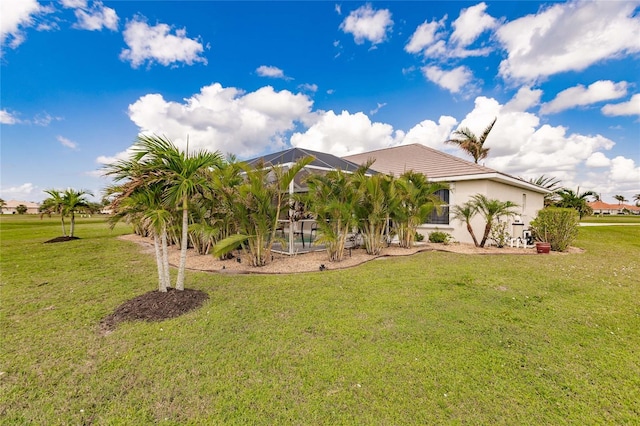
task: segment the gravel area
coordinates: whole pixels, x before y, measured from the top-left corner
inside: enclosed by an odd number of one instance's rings
[[[443,251],[469,255],[537,255],[536,250],[532,248],[521,248],[509,247],[499,248],[492,246],[479,249],[471,244],[458,243],[448,244],[417,243],[411,250],[392,245],[384,249],[379,257],[366,254],[365,249],[353,249],[350,257],[348,250],[342,262],[329,262],[325,251],[304,253],[290,256],[273,252],[273,261],[260,268],[250,266],[245,260],[239,262],[235,259],[221,261],[211,255],[199,255],[190,249],[187,255],[187,269],[231,274],[246,273],[268,273],[273,274],[318,271],[323,264],[327,270],[340,269],[352,267],[376,259],[410,255],[423,251]],[[154,256],[153,239],[131,234],[119,237],[120,239],[137,243],[142,247],[142,252]],[[172,245],[169,255],[169,261],[172,266],[177,266],[179,262],[179,250]],[[583,252],[583,250],[571,247],[566,253],[551,252],[551,255],[564,255]]]

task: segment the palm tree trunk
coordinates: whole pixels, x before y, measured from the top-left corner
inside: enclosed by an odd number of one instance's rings
[[[166,288],[170,287],[170,273],[168,257],[168,247],[167,236],[166,225],[163,225],[161,240],[162,248],[162,255],[163,275],[164,287]]]
[[[157,267],[158,275],[158,290],[161,292],[166,292],[167,289],[165,285],[164,274],[164,269],[162,261],[162,256],[159,239],[157,233],[154,231],[153,235],[154,247],[156,258]]]
[[[74,236],[75,218],[74,214],[75,213],[71,212],[70,227],[70,232],[69,236],[72,237]]]
[[[62,234],[64,236],[66,236],[66,231],[64,219],[64,217],[61,212],[61,218]]]
[[[471,236],[473,240],[475,247],[478,247],[479,245],[473,229],[468,221],[467,220],[466,226],[467,224],[467,229]]]
[[[484,247],[488,238],[490,231],[492,227],[492,222],[487,222],[484,232],[483,237],[480,244],[480,247]]]
[[[183,200],[182,230],[181,245],[180,259],[177,279],[176,286],[176,290],[184,290],[184,284],[186,264],[187,251],[188,241],[188,205],[186,197]]]

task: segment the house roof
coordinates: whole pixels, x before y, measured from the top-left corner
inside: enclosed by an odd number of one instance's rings
[[[611,204],[600,201],[595,201],[586,203],[594,210],[612,210],[619,211],[625,209],[632,211],[640,211],[640,207],[628,204]]]
[[[424,174],[432,181],[456,181],[482,179],[490,179],[529,189],[541,193],[549,193],[549,190],[515,177],[499,172],[495,170],[434,149],[421,144],[409,144],[357,154],[344,157],[346,160],[361,164],[370,159],[376,159],[372,167],[377,172],[399,175],[410,170]]]
[[[265,164],[272,165],[283,165],[292,164],[301,159],[310,156],[314,157],[314,161],[310,163],[307,167],[327,170],[338,169],[345,171],[352,172],[358,169],[359,165],[355,163],[339,157],[330,154],[299,148],[292,148],[287,150],[261,156],[245,161],[251,165],[256,165],[261,159]]]
[[[39,204],[37,203],[27,201],[13,200],[8,200],[10,201],[6,201],[5,206],[2,208],[6,209],[15,208],[20,204],[24,205],[28,208],[35,209],[39,208]]]

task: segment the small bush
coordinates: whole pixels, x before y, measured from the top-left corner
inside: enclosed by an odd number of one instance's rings
[[[451,235],[445,232],[439,231],[434,231],[429,234],[429,242],[434,243],[440,243],[447,244],[451,239]]]
[[[532,221],[530,225],[533,237],[538,241],[549,242],[553,251],[565,251],[577,236],[578,232],[579,218],[577,210],[569,208],[560,208],[550,207],[539,211],[537,217]]]
[[[420,242],[424,240],[424,235],[416,231],[415,234],[414,239],[416,242]]]

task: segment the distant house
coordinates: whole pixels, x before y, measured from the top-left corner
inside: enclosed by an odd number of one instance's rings
[[[362,164],[371,159],[375,160],[371,168],[378,172],[391,174],[397,176],[409,170],[425,174],[431,182],[448,182],[450,189],[439,194],[446,205],[442,215],[433,215],[428,223],[422,225],[418,230],[425,235],[436,229],[450,233],[458,241],[471,243],[472,241],[465,225],[451,218],[449,207],[463,204],[476,194],[484,194],[487,198],[513,202],[518,205],[519,217],[510,219],[512,223],[518,220],[521,224],[512,226],[512,235],[519,236],[528,227],[530,222],[544,206],[544,197],[549,191],[539,186],[523,180],[419,144],[410,144],[342,157],[351,162]],[[478,215],[471,223],[477,236],[481,236],[484,229],[484,220]]]
[[[26,214],[39,214],[39,204],[32,202],[26,201],[12,200],[8,200],[2,210],[2,214],[17,214],[17,207],[22,204],[26,206],[27,208]]]
[[[600,201],[586,203],[592,208],[594,215],[613,215],[626,214],[625,210],[630,212],[632,214],[640,214],[640,207],[628,204],[610,204]]]

